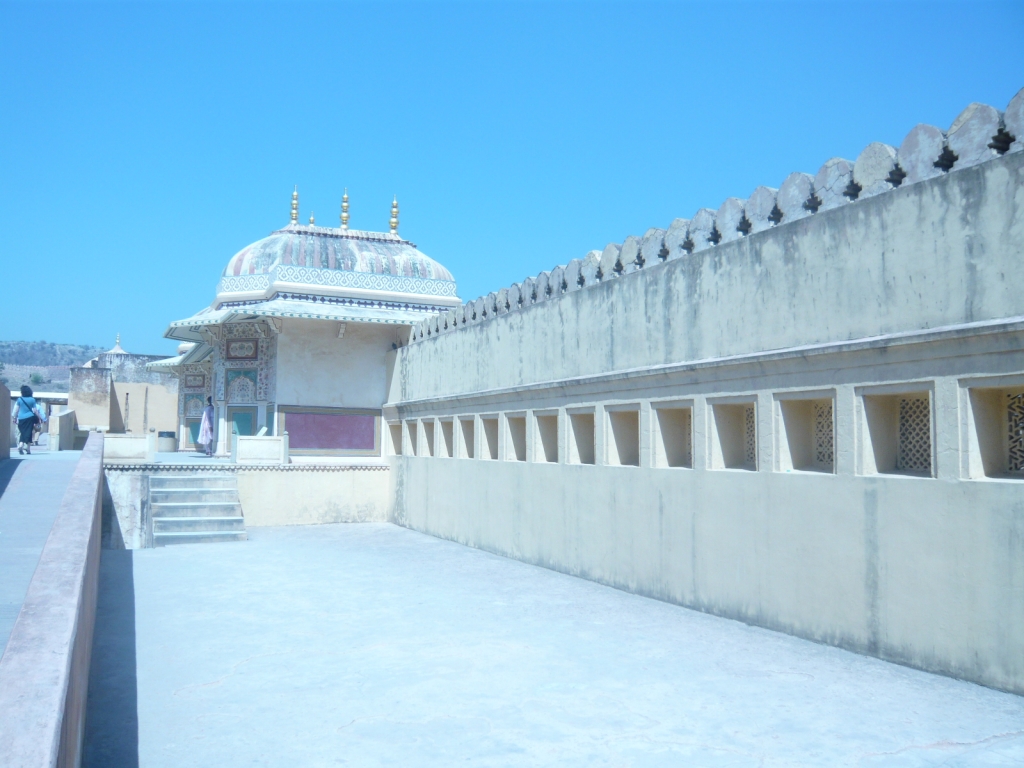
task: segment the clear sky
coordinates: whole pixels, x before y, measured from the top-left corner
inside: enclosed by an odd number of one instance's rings
[[[3,269],[0,339],[111,345],[117,331],[128,351],[173,354],[176,344],[161,337],[167,323],[209,305],[221,271],[234,252],[287,223],[292,187],[299,185],[302,220],[336,226],[343,187],[349,187],[353,228],[386,230],[393,193],[401,204],[401,233],[451,270],[466,301],[681,216],[766,185],[776,187],[795,169],[813,173],[833,155],[854,159],[872,140],[896,144],[919,121],[946,128],[969,102],[982,101],[1002,109],[1024,82],[1024,2],[760,3],[390,2],[358,3],[0,3],[0,263]]]

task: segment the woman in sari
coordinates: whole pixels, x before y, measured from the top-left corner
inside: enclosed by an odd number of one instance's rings
[[[214,414],[214,408],[212,402],[212,397],[208,397],[206,406],[204,410],[198,437],[197,443],[205,447],[205,453],[208,457],[213,455],[213,448],[214,434],[213,430]]]

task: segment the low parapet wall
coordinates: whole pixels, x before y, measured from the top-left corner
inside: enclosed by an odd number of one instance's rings
[[[383,522],[387,520],[390,497],[390,471],[386,464],[360,464],[334,467],[314,467],[304,471],[297,469],[303,465],[290,465],[290,469],[267,467],[256,471],[251,467],[240,467],[237,474],[239,497],[247,527],[362,522]]]
[[[155,431],[139,435],[127,434],[107,434],[104,460],[106,464],[119,463],[151,462],[155,459],[157,446],[157,436]]]
[[[49,422],[49,449],[53,451],[60,451],[73,450],[77,420],[75,410],[65,410],[61,413],[52,415]]]
[[[413,343],[396,351],[385,412],[394,464],[395,523],[635,592],[1017,693],[1024,693],[1024,305],[1020,265],[1024,256],[1024,91],[1002,112],[972,104],[947,132],[918,125],[898,150],[874,144],[855,162],[830,160],[815,177],[797,173],[777,191],[760,187],[752,196],[611,247],[414,326]]]
[[[49,535],[0,664],[0,765],[12,768],[78,767],[83,741],[86,698],[96,610],[100,550],[103,435],[91,434],[65,495],[53,527]]]
[[[149,481],[152,476],[184,475],[212,473],[231,473],[236,476],[242,513],[247,527],[387,521],[391,498],[389,465],[378,460],[337,464],[285,464],[281,465],[237,464],[106,464],[105,469],[105,489],[103,505],[103,547],[114,549],[137,549],[152,546]]]
[[[486,392],[397,407],[403,422],[389,424],[395,493],[392,521],[412,529],[644,595],[1024,695],[1024,469],[998,438],[1019,421],[1024,395],[1023,318],[997,332],[868,345],[661,370],[557,382],[546,387]]]

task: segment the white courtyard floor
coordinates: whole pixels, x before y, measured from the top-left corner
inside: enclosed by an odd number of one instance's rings
[[[105,553],[84,765],[89,766],[454,766],[1018,766],[1024,764],[1024,698],[921,672],[636,596],[385,524],[250,529],[250,542]]]

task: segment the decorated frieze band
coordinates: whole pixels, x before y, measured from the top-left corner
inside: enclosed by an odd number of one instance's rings
[[[269,300],[278,299],[316,305],[351,307],[367,309],[389,309],[405,311],[436,312],[441,311],[442,307],[436,305],[415,303],[399,301],[382,301],[378,299],[363,299],[348,297],[335,297],[310,294],[283,292],[278,292],[267,298],[233,301],[227,301],[219,304],[217,308],[250,308],[257,309],[266,304]]]
[[[310,463],[279,465],[264,465],[252,464],[242,465],[222,463],[202,464],[197,463],[163,464],[108,464],[104,465],[104,472],[128,472],[146,474],[193,472],[221,473],[278,472],[332,472],[355,471],[390,471],[389,464],[354,464],[350,463],[338,464],[320,464]]]
[[[456,284],[452,281],[395,275],[320,269],[279,264],[266,274],[230,276],[222,277],[217,288],[218,294],[266,291],[274,283],[285,283],[340,288],[349,288],[450,297],[456,296]]]
[[[258,339],[241,339],[235,340],[234,339],[226,341],[226,358],[230,360],[256,360],[258,356]]]

